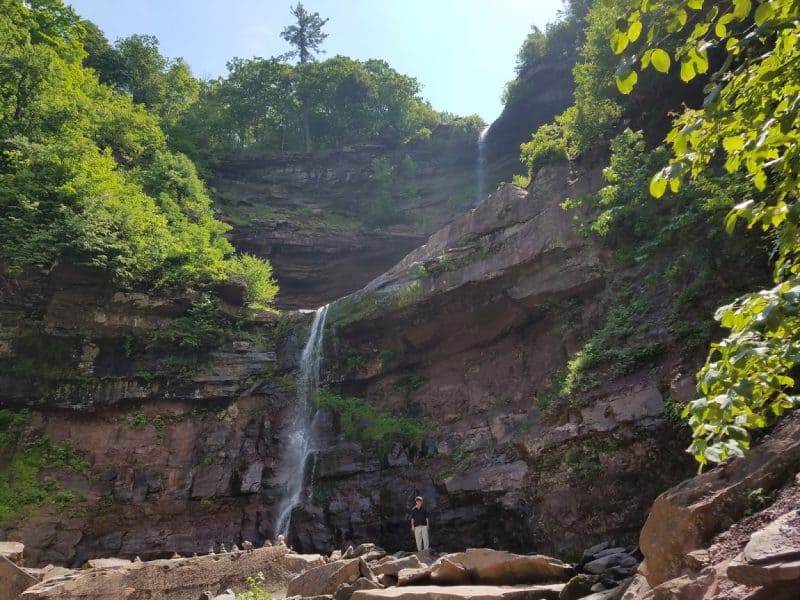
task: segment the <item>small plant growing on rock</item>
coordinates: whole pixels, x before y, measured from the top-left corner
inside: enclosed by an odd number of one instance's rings
[[[259,572],[254,576],[249,576],[247,579],[248,590],[236,596],[237,600],[272,600],[273,596],[261,587],[266,580],[263,572]]]

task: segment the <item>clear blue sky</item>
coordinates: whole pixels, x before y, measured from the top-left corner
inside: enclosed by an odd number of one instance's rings
[[[418,79],[423,86],[422,94],[437,109],[463,115],[476,113],[490,123],[501,111],[500,96],[506,81],[513,78],[516,53],[533,24],[543,29],[562,6],[561,0],[306,0],[303,6],[331,19],[323,30],[329,34],[323,45],[326,52],[321,58],[341,54],[358,59],[382,58],[397,70]],[[198,77],[215,77],[227,73],[225,64],[231,57],[277,56],[290,49],[279,35],[284,26],[293,22],[288,8],[297,0],[67,0],[80,15],[93,21],[111,42],[135,33],[155,35],[159,39],[162,54],[169,57],[184,57]]]

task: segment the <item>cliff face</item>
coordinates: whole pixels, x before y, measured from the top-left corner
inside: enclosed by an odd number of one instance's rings
[[[3,355],[0,389],[0,416],[4,424],[0,469],[13,497],[0,494],[0,537],[24,542],[29,564],[80,564],[89,557],[116,555],[150,557],[205,551],[213,543],[263,539],[272,534],[274,506],[281,496],[286,473],[281,472],[279,460],[286,441],[283,425],[294,409],[293,363],[297,338],[307,326],[305,316],[243,315],[239,307],[224,302],[200,318],[195,311],[201,299],[196,296],[162,297],[117,291],[101,274],[85,269],[61,266],[45,277],[37,274],[5,279],[0,306],[0,333]],[[191,341],[204,326],[207,338],[201,346]],[[237,289],[227,289],[221,295],[235,298]]]
[[[277,303],[283,308],[312,308],[334,300],[356,290],[387,269],[423,241],[427,236],[462,212],[476,200],[476,134],[441,126],[426,140],[357,146],[324,156],[294,155],[264,160],[230,161],[218,166],[212,181],[221,218],[232,224],[231,240],[238,249],[270,258],[281,289]]]
[[[574,233],[571,218],[558,206],[563,198],[593,189],[601,183],[599,170],[584,173],[576,180],[565,165],[543,168],[528,192],[510,185],[429,238],[428,242],[357,293],[331,306],[329,339],[337,340],[327,375],[343,393],[357,395],[390,414],[417,416],[427,429],[419,441],[370,439],[368,417],[347,432],[331,423],[331,441],[318,453],[314,492],[298,514],[295,533],[303,548],[317,548],[354,539],[374,539],[388,547],[410,546],[405,512],[407,499],[423,494],[433,515],[435,548],[448,549],[485,545],[522,551],[575,552],[590,542],[607,539],[633,543],[655,494],[691,473],[692,466],[682,450],[686,441],[668,416],[669,404],[691,398],[697,359],[683,353],[664,323],[668,294],[655,290],[646,319],[654,322],[625,342],[635,348],[658,348],[625,370],[609,373],[571,401],[553,400],[550,389],[565,363],[618,300],[611,292],[622,276],[602,252]]]

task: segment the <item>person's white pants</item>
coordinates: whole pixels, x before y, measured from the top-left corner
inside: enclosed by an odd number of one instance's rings
[[[420,551],[430,548],[429,540],[428,525],[422,525],[420,526],[414,526],[414,534],[416,542],[417,550]]]

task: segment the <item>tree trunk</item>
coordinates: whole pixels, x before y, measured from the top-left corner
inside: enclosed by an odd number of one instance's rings
[[[307,102],[304,98],[303,103],[303,124],[304,128],[305,148],[306,153],[311,153],[311,139],[309,119],[309,111]]]

